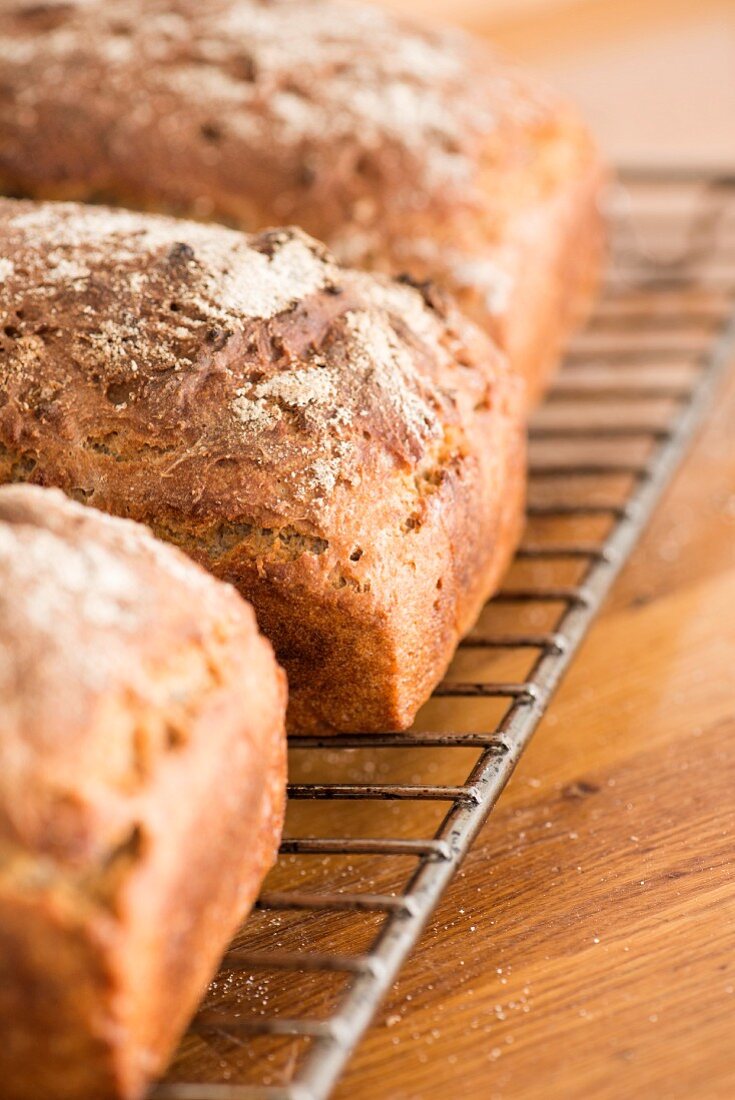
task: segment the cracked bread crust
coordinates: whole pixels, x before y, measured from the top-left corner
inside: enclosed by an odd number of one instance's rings
[[[417,27],[377,8],[335,0],[116,0],[114,5],[103,0],[0,0],[0,178],[10,192],[38,198],[92,199],[228,222],[248,231],[294,222],[327,244],[343,263],[435,280],[455,294],[463,308],[501,343],[535,400],[547,385],[565,338],[590,304],[601,262],[602,230],[597,206],[603,175],[597,150],[575,111],[538,81],[498,57],[489,47],[458,32]]]
[[[260,623],[290,675],[290,725],[300,730],[405,728],[444,672],[460,634],[470,626],[511,556],[520,528],[524,488],[522,400],[517,381],[490,342],[433,289],[341,268],[321,246],[297,230],[270,231],[250,238],[224,228],[73,204],[37,204],[0,201],[2,353],[0,376],[6,400],[0,411],[0,479],[51,484],[102,510],[144,521],[253,601]]]
[[[275,858],[282,825],[285,795],[285,678],[257,627],[253,611],[233,592],[141,527],[80,506],[54,490],[11,485],[0,489],[0,1019],[1,1023],[0,1075],[6,1100],[134,1100],[164,1067],[238,924],[253,904],[263,878]]]

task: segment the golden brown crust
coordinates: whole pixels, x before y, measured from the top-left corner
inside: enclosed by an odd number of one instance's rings
[[[605,243],[598,199],[605,176],[596,163],[555,195],[520,214],[508,234],[507,269],[513,271],[513,289],[505,310],[493,319],[489,329],[500,346],[504,348],[518,373],[526,380],[529,402],[532,406],[542,398],[552,379],[571,332],[586,321],[598,289]],[[478,315],[477,305],[460,294],[460,302],[470,317]]]
[[[369,6],[332,0],[209,0],[58,2],[40,5],[34,0],[2,0],[0,15],[0,178],[9,189],[34,197],[96,199],[229,222],[249,231],[294,222],[328,244],[342,262],[437,281],[457,294],[477,321],[506,343],[533,399],[543,390],[581,299],[589,299],[601,253],[601,227],[597,204],[602,175],[597,151],[575,112],[546,88],[459,32],[422,29]]]
[[[237,925],[248,911],[275,856],[283,817],[285,778],[285,680],[244,602],[142,528],[77,505],[54,491],[16,485],[0,489],[0,1021],[0,1078],[6,1100],[132,1100],[165,1064]]]
[[[144,521],[248,596],[290,675],[291,725],[306,728],[405,728],[446,667],[457,639],[495,584],[514,547],[524,494],[522,413],[518,386],[493,346],[434,291],[338,267],[322,247],[298,231],[272,231],[250,239],[224,228],[70,204],[34,204],[0,200],[0,310],[5,319],[0,374],[6,399],[0,410],[0,479],[53,484],[103,510]]]

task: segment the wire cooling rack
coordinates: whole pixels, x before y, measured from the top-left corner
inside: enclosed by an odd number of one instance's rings
[[[322,1100],[327,1097],[503,789],[559,683],[701,422],[735,347],[735,179],[630,171],[612,201],[613,240],[611,274],[589,327],[575,341],[554,387],[531,430],[531,483],[527,533],[502,592],[491,601],[410,735],[292,737],[289,815],[279,862],[254,913],[229,952],[168,1077],[154,1092],[155,1100]]]

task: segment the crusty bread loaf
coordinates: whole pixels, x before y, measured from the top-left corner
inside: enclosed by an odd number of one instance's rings
[[[278,846],[285,794],[285,679],[250,609],[229,586],[220,584],[141,527],[82,507],[55,491],[15,485],[0,489],[0,1059],[0,1091],[4,1100],[134,1100],[164,1066],[236,927],[251,905]]]
[[[557,361],[560,345],[590,299],[600,261],[601,231],[597,201],[602,179],[598,155],[575,111],[539,83],[498,58],[490,48],[459,33],[416,28],[377,8],[331,0],[242,0],[88,1],[40,4],[33,0],[0,2],[0,181],[13,193],[36,197],[95,199],[225,221],[251,231],[292,221],[328,244],[342,262],[437,280],[456,294],[464,308],[497,338],[527,381],[530,398],[540,395]]]
[[[101,509],[144,521],[250,598],[290,677],[290,725],[301,730],[404,728],[442,675],[461,633],[468,628],[505,568],[520,530],[524,489],[523,412],[518,383],[490,342],[435,291],[339,267],[318,244],[298,231],[274,231],[250,238],[224,228],[89,206],[0,200],[0,348],[0,481],[25,480],[54,485]]]

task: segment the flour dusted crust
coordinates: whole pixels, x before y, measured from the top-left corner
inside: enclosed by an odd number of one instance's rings
[[[95,207],[0,200],[0,251],[5,261],[0,289],[0,480],[48,483],[97,508],[147,522],[157,535],[174,542],[253,602],[261,625],[289,672],[291,726],[305,730],[405,728],[446,668],[456,643],[496,584],[513,550],[520,525],[524,482],[521,397],[516,381],[491,343],[433,289],[341,268],[321,246],[298,230],[276,230],[251,237],[220,227]]]
[[[546,88],[458,31],[428,30],[405,23],[378,8],[334,0],[118,0],[0,0],[0,180],[14,192],[36,197],[91,198],[230,222],[250,231],[274,224],[297,223],[328,244],[342,262],[437,280],[455,293],[466,310],[500,340],[535,398],[545,386],[564,339],[590,300],[600,260],[601,236],[597,200],[602,177],[597,152],[575,112]]]
[[[134,1100],[166,1062],[234,931],[251,906],[278,847],[285,794],[285,680],[266,641],[259,635],[252,611],[229,586],[222,585],[140,526],[82,507],[52,489],[12,485],[0,489],[0,1030],[0,1076],[3,1100]]]

